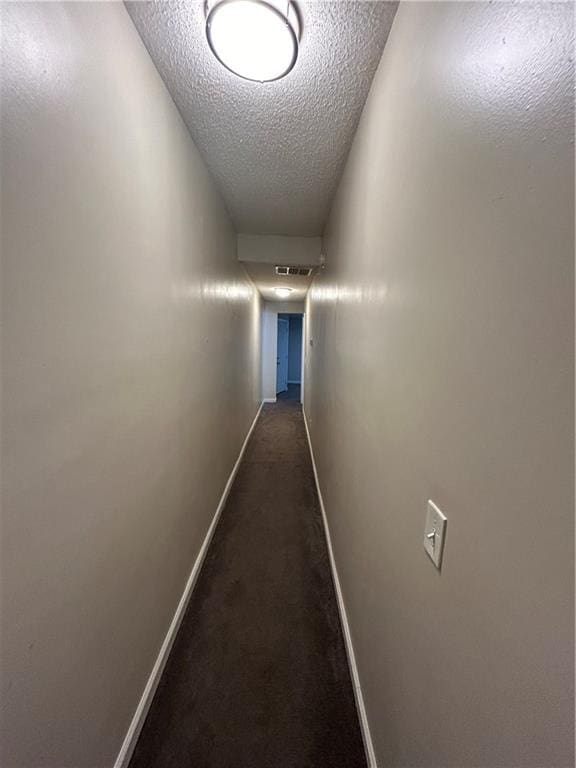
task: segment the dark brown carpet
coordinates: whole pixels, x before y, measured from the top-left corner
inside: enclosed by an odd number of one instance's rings
[[[221,518],[131,762],[131,768],[367,768],[362,743],[300,404],[292,400],[263,407]]]
[[[288,384],[288,389],[285,391],[277,394],[277,400],[295,400],[300,401],[300,384]]]

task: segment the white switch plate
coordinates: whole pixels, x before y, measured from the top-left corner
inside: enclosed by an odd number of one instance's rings
[[[442,560],[447,522],[447,518],[435,504],[432,500],[428,500],[424,539],[424,548],[436,567],[440,569]]]

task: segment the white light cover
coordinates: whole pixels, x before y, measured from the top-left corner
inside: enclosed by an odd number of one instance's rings
[[[226,0],[214,6],[208,17],[206,30],[209,43],[214,53],[224,66],[243,78],[263,82],[279,79],[289,72],[296,60],[298,46],[296,34],[287,17],[272,5],[260,0]]]
[[[278,297],[283,298],[288,298],[291,292],[291,289],[287,288],[274,288],[275,292]]]

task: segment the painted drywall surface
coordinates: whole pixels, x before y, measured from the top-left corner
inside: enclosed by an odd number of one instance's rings
[[[276,395],[276,380],[277,340],[277,324],[278,314],[295,312],[301,314],[304,310],[304,304],[296,302],[263,302],[261,314],[261,345],[262,349],[261,366],[261,385],[262,397],[266,399],[274,399]]]
[[[264,311],[273,312],[276,314],[289,313],[303,313],[305,309],[305,302],[287,301],[264,301],[262,305]]]
[[[574,275],[573,38],[572,8],[562,4],[454,3],[407,3],[400,6],[351,151],[325,235],[326,271],[315,279],[307,307],[306,407],[379,765],[435,768],[573,766],[574,595],[573,394]],[[432,498],[449,517],[443,571],[437,573],[422,547],[427,498]]]
[[[259,299],[236,259],[236,236],[198,154],[122,3],[20,4],[2,4],[1,212],[2,216],[2,615],[1,620],[2,766],[101,768],[112,766],[256,408],[259,395]]]
[[[261,317],[262,327],[261,333],[262,343],[262,358],[261,371],[262,381],[261,385],[262,397],[268,400],[276,398],[276,377],[277,339],[277,321],[278,313],[269,309],[264,301]]]
[[[319,265],[322,243],[321,237],[307,237],[264,235],[238,234],[237,238],[238,250],[238,259],[242,261],[271,263],[277,265]]]

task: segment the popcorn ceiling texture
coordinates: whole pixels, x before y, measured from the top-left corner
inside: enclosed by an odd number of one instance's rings
[[[261,84],[245,81],[229,72],[212,55],[205,37],[203,2],[179,0],[164,2],[127,2],[128,11],[159,72],[165,82],[219,188],[238,232],[315,236],[321,234],[355,130],[396,11],[397,3],[335,1],[299,3],[302,31],[299,58],[293,71],[281,81]]]

